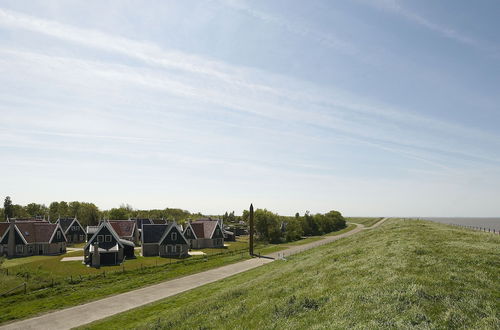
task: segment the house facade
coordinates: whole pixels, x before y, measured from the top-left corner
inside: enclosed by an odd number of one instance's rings
[[[224,248],[224,236],[222,227],[220,221],[214,219],[208,218],[203,218],[192,222],[188,222],[185,229],[183,233],[185,237],[189,242],[190,248],[194,249],[209,248]]]
[[[143,224],[142,229],[142,240],[141,244],[143,256],[150,256],[173,257],[180,258],[188,256],[189,246],[189,242],[184,236],[180,227],[179,227],[175,221],[167,224],[148,224],[150,225]]]
[[[10,220],[10,223],[0,223],[0,255],[4,255],[10,258],[17,257],[23,257],[37,255],[55,255],[65,253],[67,240],[63,230],[59,224],[53,224],[43,221],[20,221]]]
[[[87,243],[84,248],[84,263],[94,267],[99,267],[102,265],[116,265],[122,263],[125,258],[134,258],[134,243],[128,240],[121,239],[114,229],[114,228],[108,221],[103,220]]]
[[[69,243],[81,243],[86,242],[86,235],[85,231],[83,227],[80,223],[77,218],[60,218],[55,222],[60,225],[64,232]]]

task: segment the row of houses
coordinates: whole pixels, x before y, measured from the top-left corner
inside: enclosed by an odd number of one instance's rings
[[[9,257],[21,257],[35,255],[43,255],[60,254],[66,252],[66,244],[86,242],[84,249],[84,263],[92,266],[115,264],[120,264],[125,258],[133,258],[135,246],[141,245],[142,256],[181,257],[187,257],[189,249],[214,248],[222,248],[224,244],[224,232],[222,224],[219,220],[208,218],[199,219],[193,222],[189,221],[184,228],[175,222],[159,221],[155,222],[149,219],[111,220],[102,220],[98,226],[88,226],[85,230],[76,218],[69,219],[58,219],[55,224],[41,219],[13,219],[4,223],[0,223],[0,256],[5,255]]]

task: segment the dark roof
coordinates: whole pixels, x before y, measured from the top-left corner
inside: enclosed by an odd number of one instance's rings
[[[57,220],[57,224],[58,222],[65,233],[66,232],[70,225],[71,225],[75,218],[60,218]]]
[[[162,219],[151,219],[151,223],[154,224],[166,224],[167,222],[166,220]]]
[[[9,227],[10,224],[6,222],[1,222],[0,225],[0,239],[3,236]]]
[[[196,221],[191,223],[191,226],[196,235],[197,238],[211,238],[216,226],[217,226],[218,222],[219,221],[213,220],[203,220],[197,221],[199,220]]]
[[[158,243],[169,226],[170,225],[164,224],[151,224],[149,225],[143,225],[142,230],[142,242],[145,243]]]
[[[134,236],[135,221],[125,220],[110,220],[108,221],[120,238],[126,237],[130,237]]]
[[[7,220],[7,222],[13,221],[18,222],[36,222],[49,223],[49,221],[42,218],[37,217],[35,218],[12,218]]]
[[[46,223],[42,222],[16,222],[15,224],[23,236],[27,243],[48,243],[58,226],[57,224]]]
[[[142,224],[152,224],[152,223],[151,219],[147,218],[132,218],[131,221],[135,221],[136,223],[137,228],[140,229],[142,226]]]

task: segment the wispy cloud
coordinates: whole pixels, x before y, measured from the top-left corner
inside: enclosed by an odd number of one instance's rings
[[[447,169],[453,164],[463,164],[462,155],[478,162],[499,163],[498,155],[488,153],[489,148],[478,149],[476,145],[468,147],[463,142],[465,138],[480,141],[488,146],[498,146],[498,136],[462,125],[447,122],[381,105],[368,104],[359,101],[357,96],[319,87],[313,84],[248,68],[235,66],[186,53],[166,50],[150,42],[138,41],[42,19],[0,8],[0,25],[5,28],[27,30],[81,46],[108,52],[115,52],[141,61],[145,66],[132,66],[125,64],[56,56],[4,48],[0,50],[3,55],[0,61],[8,74],[10,68],[49,77],[54,81],[60,80],[63,87],[69,83],[79,87],[80,99],[90,99],[85,93],[100,93],[113,85],[122,86],[137,95],[139,85],[147,93],[162,93],[161,101],[167,102],[168,95],[193,101],[223,109],[226,113],[237,112],[273,121],[308,125],[310,130],[320,127],[337,138],[342,138],[358,144],[364,144]],[[230,2],[230,5],[299,33],[311,35],[312,31],[290,24],[279,18]],[[107,96],[108,101],[117,104],[130,102],[125,95]],[[110,109],[111,114],[118,115],[116,110]],[[58,72],[57,76],[51,75],[54,71]]]
[[[362,1],[371,6],[390,12],[394,13],[413,23],[417,24],[444,37],[455,41],[464,45],[478,49],[486,52],[490,55],[498,55],[498,49],[487,43],[479,40],[467,34],[467,33],[445,25],[437,23],[419,14],[408,9],[401,4],[401,1],[395,0],[367,1]]]

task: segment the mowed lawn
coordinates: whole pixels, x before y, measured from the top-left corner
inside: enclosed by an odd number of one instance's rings
[[[128,328],[151,329],[290,329],[294,328],[355,329],[403,329],[410,328],[433,329],[500,329],[500,236],[486,233],[465,230],[441,224],[424,221],[389,220],[378,228],[361,232],[345,239],[289,257],[287,261],[278,261],[209,285],[97,322],[86,327],[94,329],[121,329]]]

